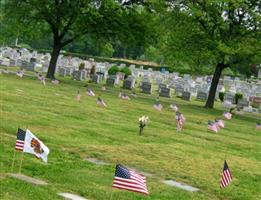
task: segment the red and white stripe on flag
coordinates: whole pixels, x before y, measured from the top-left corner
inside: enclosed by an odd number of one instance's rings
[[[122,166],[117,165],[116,168],[116,172],[113,183],[113,187],[116,188],[131,191],[140,193],[144,194],[148,194],[148,190],[146,184],[146,177],[135,172],[136,171],[130,170]]]
[[[226,161],[225,160],[224,165],[223,172],[220,183],[220,187],[223,188],[227,187],[231,182],[232,180],[232,175],[230,171]]]

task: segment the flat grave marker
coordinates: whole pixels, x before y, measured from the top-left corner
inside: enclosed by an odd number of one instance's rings
[[[165,180],[162,182],[168,185],[172,186],[185,190],[192,192],[196,192],[200,190],[199,189],[185,184],[183,183],[178,182],[173,180]]]
[[[86,158],[85,160],[91,163],[98,165],[108,165],[110,164],[102,160],[99,160],[95,158]]]
[[[25,182],[37,185],[47,185],[47,182],[34,178],[21,174],[15,174],[12,173],[8,175],[10,176],[17,179],[21,180]]]
[[[68,200],[87,200],[87,199],[77,195],[69,193],[56,193],[59,195],[63,197]]]

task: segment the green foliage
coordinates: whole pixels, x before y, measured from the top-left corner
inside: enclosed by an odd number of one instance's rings
[[[91,69],[90,75],[91,73],[91,75],[95,75],[96,71],[96,66],[94,64]]]
[[[241,93],[236,93],[235,96],[235,103],[237,104],[239,99],[243,99],[243,94]]]
[[[119,72],[119,70],[118,66],[115,65],[111,66],[112,67],[108,70],[108,74],[111,75],[116,75],[117,72]]]
[[[225,92],[219,92],[219,98],[222,103],[224,100]]]
[[[131,76],[131,70],[127,67],[125,67],[123,68],[119,71],[125,74],[125,78],[127,78],[130,74]]]
[[[109,43],[106,43],[103,47],[100,53],[100,55],[106,57],[111,58],[113,56],[114,50],[113,46]]]

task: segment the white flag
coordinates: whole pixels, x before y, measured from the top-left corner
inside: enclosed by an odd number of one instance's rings
[[[49,153],[49,151],[48,147],[43,144],[36,136],[27,129],[24,143],[24,147],[23,152],[25,152],[33,154],[38,158],[40,158],[45,162],[47,162],[47,157]]]

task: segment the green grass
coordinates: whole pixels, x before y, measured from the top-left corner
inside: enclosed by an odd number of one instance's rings
[[[207,110],[203,108],[203,102],[196,101],[186,102],[178,98],[167,99],[161,98],[164,108],[163,112],[158,112],[152,108],[155,97],[138,93],[138,97],[129,101],[118,100],[119,87],[102,93],[100,85],[92,85],[95,93],[100,93],[108,105],[108,109],[96,106],[96,98],[87,96],[83,86],[87,83],[63,79],[59,85],[52,85],[49,81],[45,87],[37,80],[27,77],[21,79],[12,75],[0,75],[0,85],[1,121],[0,128],[1,138],[0,153],[1,157],[0,166],[1,173],[0,178],[0,199],[62,199],[55,193],[60,192],[72,192],[90,199],[105,200],[110,199],[115,164],[120,163],[153,174],[153,177],[148,177],[148,188],[151,194],[147,197],[138,194],[114,189],[112,199],[124,200],[153,199],[158,200],[187,199],[233,199],[238,200],[261,199],[261,132],[255,129],[256,122],[261,119],[260,115],[250,115],[236,116],[231,120],[226,122],[226,128],[216,135],[206,130],[208,120],[221,116],[223,110],[218,102],[215,110]],[[11,169],[17,127],[28,128],[49,147],[50,151],[48,165],[28,154],[24,154],[22,173],[31,176],[47,181],[49,186],[37,186],[26,183],[7,176]],[[175,101],[187,120],[183,133],[177,133],[175,127],[175,116],[168,106]],[[224,159],[226,159],[234,177],[232,184],[224,190],[220,190],[219,185]],[[200,192],[192,193],[160,183],[165,179],[173,179],[200,188]],[[144,136],[138,136],[138,118],[142,115],[149,115],[150,121],[144,132]],[[94,157],[113,164],[106,166],[98,166],[83,160],[88,157]],[[17,152],[14,171],[18,173],[21,153]],[[83,96],[80,103],[76,102],[75,98],[79,88]]]

